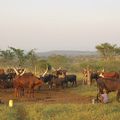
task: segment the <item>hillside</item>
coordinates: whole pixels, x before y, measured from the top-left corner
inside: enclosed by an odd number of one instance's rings
[[[78,56],[96,56],[99,54],[95,51],[71,51],[59,50],[54,50],[56,51],[41,52],[38,53],[39,56],[42,56],[47,57],[53,55],[58,55],[69,56],[73,57]]]

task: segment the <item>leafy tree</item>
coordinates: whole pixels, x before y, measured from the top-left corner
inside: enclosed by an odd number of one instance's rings
[[[5,65],[8,64],[10,64],[11,65],[15,56],[14,57],[14,53],[10,50],[0,50],[0,56],[2,60]]]
[[[116,54],[119,55],[120,55],[120,47],[119,47],[115,49]]]
[[[106,59],[114,58],[120,51],[120,47],[119,49],[116,44],[113,45],[109,43],[103,43],[101,44],[96,46],[96,48],[98,51],[98,53],[99,51],[101,55]]]
[[[59,55],[53,55],[55,56],[51,56],[48,58],[48,62],[51,63],[49,64],[56,68],[62,67],[63,68],[68,68],[69,64],[68,66],[69,62],[69,59],[65,56]]]
[[[35,49],[33,49],[29,51],[26,56],[27,56],[27,60],[30,68],[31,67],[33,69],[35,74],[36,74],[38,61],[38,57],[36,53],[35,54]]]
[[[47,60],[45,60],[41,59],[43,60],[38,60],[38,65],[37,63],[38,68],[41,73],[47,68]]]
[[[22,66],[23,66],[26,60],[26,55],[24,54],[24,50],[13,48],[15,47],[9,47],[11,51],[12,50],[13,51],[17,60],[17,65]]]

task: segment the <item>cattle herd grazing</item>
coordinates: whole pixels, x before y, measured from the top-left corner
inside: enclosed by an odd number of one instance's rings
[[[14,92],[16,97],[26,96],[30,97],[34,97],[34,91],[36,87],[40,88],[42,86],[47,85],[48,87],[48,89],[53,89],[54,87],[59,88],[63,88],[61,89],[68,88],[69,86],[74,87],[72,86],[77,86],[77,76],[74,74],[65,74],[68,72],[65,70],[60,69],[62,68],[55,70],[54,68],[54,74],[48,74],[48,67],[42,76],[41,74],[39,77],[30,72],[26,72],[25,69],[20,69],[12,68],[14,69],[9,69],[5,71],[4,69],[0,69],[0,88],[14,88]],[[104,89],[109,93],[113,91],[117,91],[116,99],[119,101],[120,95],[120,83],[119,72],[103,72],[105,71],[99,72],[93,72],[90,70],[87,69],[83,71],[84,79],[83,84],[86,84],[91,85],[95,80],[98,88],[97,99],[98,101],[99,95],[103,93]],[[62,74],[62,78],[61,76]]]
[[[46,70],[43,75],[41,75],[38,77],[34,75],[34,74],[30,72],[26,72],[25,69],[18,69],[14,68],[12,69],[6,70],[6,72],[5,73],[4,69],[0,69],[0,88],[14,88],[15,93],[14,91],[16,97],[26,96],[30,97],[34,97],[34,91],[37,86],[38,88],[45,85],[46,84],[47,84],[49,89],[51,89],[55,87],[58,88],[56,87],[67,88],[71,83],[71,86],[77,86],[76,75],[72,74],[68,75],[65,73],[68,71],[60,69],[55,70],[55,74],[47,74],[48,70],[48,67]],[[62,77],[60,76],[61,74],[62,76]]]

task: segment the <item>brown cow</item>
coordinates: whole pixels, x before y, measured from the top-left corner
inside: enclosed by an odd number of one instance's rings
[[[119,102],[120,98],[120,79],[117,79],[113,78],[115,79],[111,78],[100,78],[96,80],[99,91],[98,95],[100,94],[103,94],[103,90],[105,89],[107,93],[114,92],[112,91],[117,91],[117,95],[116,98]],[[97,97],[98,100],[98,96]]]
[[[5,74],[4,68],[3,70],[1,67],[0,71],[0,75]]]
[[[42,80],[40,80],[35,76],[32,74],[25,74],[21,76],[18,76],[14,79],[13,84],[13,85],[15,89],[15,93],[16,97],[22,96],[21,95],[21,93],[20,95],[21,91],[24,91],[25,94],[25,89],[28,93],[29,97],[34,97],[34,88],[37,86],[42,86],[44,84]]]
[[[56,76],[59,77],[59,75],[63,75],[65,78],[67,70],[58,69],[57,71],[56,69]]]
[[[101,73],[100,76],[100,77],[105,78],[114,78],[118,79],[119,77],[119,73],[115,72],[103,72],[105,73]]]

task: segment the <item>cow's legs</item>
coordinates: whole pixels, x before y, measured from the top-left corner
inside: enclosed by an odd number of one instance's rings
[[[34,97],[34,87],[32,90],[32,97]]]
[[[119,103],[120,101],[120,90],[118,90],[117,93],[116,99]]]
[[[77,81],[75,79],[74,84],[75,82],[75,86],[77,86]]]
[[[16,91],[14,93],[17,98],[17,88],[13,89]]]

